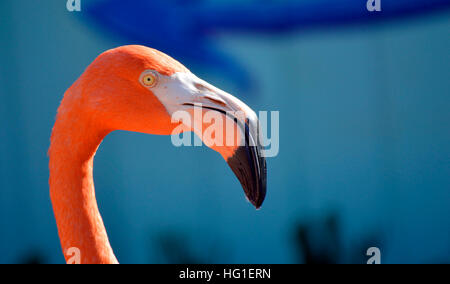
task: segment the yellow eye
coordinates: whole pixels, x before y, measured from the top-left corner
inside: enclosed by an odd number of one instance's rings
[[[157,80],[155,75],[151,74],[147,74],[142,77],[142,82],[145,86],[149,87],[153,87],[156,84]]]

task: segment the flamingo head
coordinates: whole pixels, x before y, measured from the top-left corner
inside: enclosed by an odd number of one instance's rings
[[[185,131],[194,131],[203,141],[209,147],[220,153],[227,162],[239,180],[249,201],[257,208],[261,207],[266,194],[266,164],[260,142],[259,123],[255,112],[238,99],[198,78],[179,62],[156,50],[142,46],[124,46],[104,52],[96,59],[74,85],[80,85],[83,106],[95,119],[95,123],[108,130],[122,130],[162,135],[178,134]],[[220,120],[225,127],[206,139],[202,131]],[[186,114],[188,119],[174,119],[177,114]],[[214,118],[205,121],[206,115]],[[199,110],[200,116],[195,114]],[[228,139],[232,133],[233,138]]]

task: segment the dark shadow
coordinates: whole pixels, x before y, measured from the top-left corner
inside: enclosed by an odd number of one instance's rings
[[[297,250],[297,262],[305,264],[340,264],[344,263],[365,264],[369,258],[366,254],[368,248],[373,247],[381,247],[380,234],[372,234],[351,242],[355,244],[350,248],[343,251],[344,244],[341,240],[341,226],[340,219],[336,213],[332,213],[321,219],[297,224],[295,228],[294,240]]]
[[[331,264],[338,263],[339,250],[339,238],[338,240],[339,233],[338,231],[339,227],[337,215],[332,214],[322,220],[318,223],[308,224],[297,224],[295,235],[295,240],[298,252],[298,262],[308,264]]]
[[[33,265],[38,264],[47,264],[46,259],[43,255],[38,252],[33,252],[19,258],[19,262],[18,260],[17,264],[29,264]]]
[[[193,246],[186,234],[178,232],[165,232],[167,233],[160,234],[155,243],[158,261],[159,262],[170,264],[208,264],[224,262],[227,258],[222,245],[218,244],[209,245],[205,245],[205,249],[201,251],[196,250]]]

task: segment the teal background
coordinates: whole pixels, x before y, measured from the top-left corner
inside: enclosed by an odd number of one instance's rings
[[[338,254],[338,262],[363,262],[368,246],[379,246],[383,263],[450,263],[450,63],[449,12],[443,12],[394,22],[297,32],[271,36],[227,33],[217,35],[214,41],[243,64],[257,81],[253,96],[241,95],[237,88],[219,76],[203,76],[205,80],[244,99],[255,110],[280,110],[280,154],[268,160],[268,195],[262,210],[256,211],[246,202],[240,185],[220,156],[206,147],[173,148],[169,138],[117,131],[108,136],[100,148],[95,161],[95,178],[97,198],[112,246],[121,263],[207,262],[222,263],[289,263],[302,262],[305,249],[298,246],[298,232],[306,228],[313,241],[311,250]],[[0,1],[0,263],[42,262],[63,263],[48,191],[48,156],[49,139],[57,108],[64,92],[100,52],[127,43],[106,34],[76,13],[68,13],[64,1]],[[325,220],[331,219],[334,225],[327,227]]]

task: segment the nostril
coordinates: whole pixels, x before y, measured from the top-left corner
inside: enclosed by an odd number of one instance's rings
[[[202,84],[198,83],[196,83],[195,86],[199,92],[200,91],[202,93],[203,97],[204,98],[214,103],[222,106],[226,106],[227,105],[225,101],[221,99],[218,95],[216,95],[215,91],[208,87]]]
[[[213,97],[208,95],[205,95],[205,98],[214,103],[222,106],[226,106],[226,103],[222,100],[218,98]]]
[[[195,83],[195,87],[198,89],[196,90],[203,91],[213,92],[214,91],[209,88],[199,83]]]

